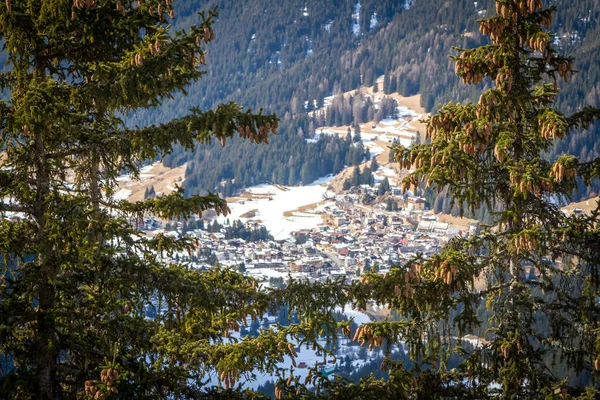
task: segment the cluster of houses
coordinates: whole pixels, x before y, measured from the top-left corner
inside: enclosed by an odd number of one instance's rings
[[[400,211],[386,211],[385,203],[370,208],[360,203],[358,195],[344,194],[329,200],[316,211],[323,216],[323,223],[316,228],[296,231],[287,240],[279,241],[274,240],[253,242],[232,238],[227,239],[223,233],[197,229],[184,233],[197,239],[198,245],[197,252],[191,256],[186,253],[176,255],[178,260],[189,261],[199,268],[208,268],[218,262],[222,266],[234,268],[256,278],[266,286],[292,278],[316,282],[331,279],[357,279],[362,272],[375,268],[383,272],[394,266],[401,265],[417,254],[429,255],[437,253],[446,242],[457,234],[468,234],[448,224],[439,222],[433,214],[425,209],[426,200],[416,197],[405,198]],[[255,229],[257,222],[250,220],[246,222],[248,229]]]

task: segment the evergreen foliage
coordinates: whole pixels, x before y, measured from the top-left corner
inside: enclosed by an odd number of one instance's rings
[[[215,139],[223,144],[235,134],[261,144],[278,128],[276,117],[243,111],[236,103],[228,103],[209,111],[191,110],[189,114],[162,124],[132,128],[124,126],[121,116],[137,109],[153,108],[203,75],[197,68],[205,62],[206,45],[213,40],[214,11],[200,14],[198,23],[185,31],[169,32],[173,12],[170,1],[107,0],[66,2],[10,0],[0,7],[1,38],[4,42],[8,66],[0,77],[1,88],[10,93],[10,99],[0,102],[1,138],[4,150],[0,184],[0,245],[3,257],[0,266],[0,398],[100,398],[195,397],[200,389],[205,364],[216,368],[218,363],[211,342],[222,343],[220,332],[231,326],[226,314],[247,312],[249,293],[255,293],[252,280],[221,270],[199,273],[183,265],[164,265],[161,252],[193,250],[193,241],[160,235],[148,239],[134,230],[135,223],[150,215],[162,218],[189,217],[211,208],[222,214],[228,211],[225,201],[212,194],[184,197],[181,191],[135,203],[112,199],[117,175],[124,171],[137,178],[142,161],[171,152],[173,143],[188,149]],[[221,294],[222,285],[231,285],[226,294],[239,293],[227,301]]]
[[[273,240],[273,236],[268,233],[267,229],[263,226],[256,228],[249,229],[239,220],[235,220],[233,224],[224,226],[220,224],[215,220],[212,224],[208,223],[206,231],[211,232],[220,232],[224,233],[226,239],[235,239],[233,238],[241,239],[252,242],[261,241]]]
[[[390,186],[389,181],[387,177],[385,177],[380,183],[378,186],[378,195],[381,196],[390,191]]]
[[[559,80],[569,81],[574,73],[572,58],[563,56],[553,49],[550,28],[557,7],[544,7],[541,1],[496,0],[497,15],[480,21],[480,32],[491,37],[491,44],[468,50],[460,49],[455,57],[456,71],[463,82],[476,85],[487,77],[496,84],[481,94],[478,103],[448,103],[427,121],[427,142],[408,150],[398,147],[395,153],[399,163],[416,171],[403,181],[404,188],[415,187],[420,180],[454,197],[461,212],[485,205],[493,212],[494,221],[477,235],[452,240],[440,254],[428,260],[416,260],[408,264],[409,279],[401,290],[409,302],[414,302],[420,311],[404,306],[413,318],[432,327],[426,336],[428,350],[423,353],[433,358],[450,351],[459,351],[452,336],[473,332],[488,340],[470,354],[457,370],[440,374],[458,382],[469,380],[474,386],[465,389],[469,397],[494,394],[493,382],[501,384],[497,394],[505,398],[553,398],[554,393],[580,395],[587,389],[586,399],[598,395],[598,375],[600,368],[600,303],[600,256],[596,248],[600,240],[598,220],[600,204],[587,216],[567,215],[558,209],[556,200],[569,199],[579,178],[587,184],[600,177],[600,158],[583,161],[571,154],[564,154],[551,162],[544,156],[555,143],[565,139],[573,130],[589,128],[591,122],[600,117],[600,110],[588,106],[567,117],[553,106],[559,92]],[[447,323],[433,327],[430,310],[439,310]],[[482,308],[490,321],[482,321],[478,313]],[[484,289],[475,289],[477,280],[485,284]]]
[[[374,180],[372,167],[366,165],[361,172],[359,166],[355,166],[353,170],[350,178],[344,180],[343,185],[343,190],[348,190],[354,187],[361,185],[365,185],[374,186]]]

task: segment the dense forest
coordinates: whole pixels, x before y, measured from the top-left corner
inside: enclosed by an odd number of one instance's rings
[[[352,90],[362,85],[373,85],[378,76],[385,76],[383,91],[409,95],[420,93],[425,110],[432,111],[446,101],[476,100],[477,94],[491,86],[489,78],[474,86],[463,85],[453,72],[453,61],[447,56],[454,53],[453,47],[471,48],[487,42],[479,32],[476,20],[492,14],[492,0],[475,2],[463,0],[441,3],[436,0],[409,2],[391,0],[377,1],[341,2],[334,7],[326,0],[290,1],[287,8],[265,0],[242,2],[228,0],[198,2],[182,1],[174,3],[176,15],[175,29],[184,29],[198,10],[218,6],[219,17],[215,25],[216,37],[208,48],[206,72],[209,78],[188,86],[188,96],[175,95],[159,109],[143,110],[127,117],[128,125],[147,125],[179,116],[191,107],[210,108],[223,101],[234,101],[246,107],[274,112],[282,119],[280,135],[271,139],[270,146],[252,147],[242,141],[234,141],[223,149],[216,143],[195,149],[194,154],[183,155],[183,149],[176,148],[165,160],[169,166],[189,161],[185,186],[187,193],[202,193],[207,190],[230,194],[225,185],[235,190],[248,185],[263,182],[295,185],[322,175],[340,170],[316,160],[330,160],[335,147],[343,149],[343,142],[329,138],[329,143],[318,145],[302,140],[312,136],[316,127],[323,125],[347,125],[375,117],[375,109],[365,101],[362,113],[358,113],[339,99],[332,106],[330,115],[307,116],[309,111],[322,105],[325,97]],[[600,5],[595,0],[578,0],[568,3],[553,1],[558,11],[551,27],[557,34],[553,41],[559,52],[576,57],[574,69],[579,71],[570,83],[563,83],[557,102],[559,109],[569,113],[586,105],[600,105],[600,70],[593,67],[600,64],[600,26]],[[565,151],[581,155],[584,160],[600,156],[600,144],[593,139],[598,133],[596,128],[575,135],[555,145],[548,156],[553,157]],[[589,187],[575,198],[593,194]],[[343,165],[353,165],[344,161],[346,155],[340,154]]]
[[[187,194],[203,194],[207,190],[229,196],[233,195],[241,188],[265,182],[271,182],[288,185],[308,184],[325,175],[339,173],[345,165],[357,165],[370,158],[369,150],[360,142],[354,143],[350,137],[326,136],[315,143],[309,143],[300,135],[282,133],[282,140],[273,140],[269,146],[258,146],[240,140],[236,140],[223,149],[219,143],[200,148],[193,153],[174,153],[165,159],[165,165],[169,167],[188,162],[186,169],[186,179],[183,186]],[[285,122],[281,124],[283,132],[290,132],[285,128],[290,125]]]

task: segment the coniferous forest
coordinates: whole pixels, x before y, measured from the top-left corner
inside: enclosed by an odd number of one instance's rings
[[[311,153],[328,160],[331,153],[299,140],[311,136],[320,125],[346,125],[362,122],[367,116],[367,109],[362,117],[353,112],[351,104],[334,103],[332,118],[307,117],[313,107],[321,107],[325,97],[356,89],[361,85],[372,86],[378,76],[386,76],[382,90],[408,96],[420,92],[422,104],[428,112],[448,101],[477,100],[479,93],[493,85],[489,78],[472,87],[463,85],[454,74],[454,65],[448,56],[455,53],[453,47],[471,48],[487,43],[489,39],[479,31],[477,20],[495,12],[493,0],[475,2],[459,0],[444,3],[434,0],[425,0],[409,2],[393,0],[336,3],[334,8],[325,0],[286,2],[286,7],[264,0],[239,3],[220,0],[196,3],[184,1],[173,3],[179,18],[175,20],[175,27],[184,27],[198,7],[219,6],[220,16],[215,26],[220,32],[206,57],[209,62],[205,68],[209,78],[190,85],[188,96],[176,95],[174,100],[165,102],[159,113],[154,110],[143,111],[131,116],[130,123],[144,125],[177,116],[194,105],[209,108],[223,101],[234,101],[252,108],[263,108],[281,117],[281,135],[271,139],[270,146],[259,150],[242,141],[234,141],[224,150],[217,143],[195,149],[194,155],[182,156],[179,147],[166,159],[170,166],[195,159],[188,176],[199,175],[236,159],[237,171],[219,167],[210,177],[200,176],[183,184],[187,192],[200,193],[208,190],[221,192],[223,182],[229,178],[238,183],[237,189],[256,183],[268,182],[292,185],[301,183],[300,171],[304,168],[316,175],[333,170],[315,164],[302,154]],[[552,1],[559,10],[552,22],[553,41],[561,53],[574,57],[574,69],[579,71],[557,97],[557,107],[563,112],[574,112],[585,105],[599,106],[600,56],[598,45],[600,38],[600,7],[595,0],[579,0],[573,3]],[[548,149],[549,157],[555,157],[566,151],[590,160],[600,155],[597,127],[579,132]],[[598,192],[599,187],[580,184],[579,190],[571,193],[576,201]],[[243,172],[258,168],[258,172],[250,180]],[[278,160],[274,164],[256,160]]]
[[[284,8],[259,0],[200,4],[167,0],[8,0],[0,6],[0,24],[5,66],[0,79],[5,98],[0,102],[0,129],[3,149],[0,188],[0,399],[258,399],[266,396],[243,386],[258,373],[273,375],[275,398],[308,399],[597,399],[600,395],[600,204],[588,214],[564,214],[558,206],[576,192],[589,192],[600,177],[596,124],[600,115],[597,92],[597,1],[583,0],[568,4],[539,0],[491,0],[485,3],[416,1],[363,1],[359,3],[291,2]],[[388,74],[383,90],[420,91],[429,110],[422,142],[407,149],[395,143],[392,160],[412,172],[402,182],[405,191],[424,185],[453,197],[462,214],[487,206],[492,222],[469,235],[457,235],[429,258],[420,253],[383,273],[375,265],[357,279],[334,278],[318,283],[273,278],[272,288],[261,288],[256,279],[220,266],[199,270],[170,256],[197,251],[194,238],[162,232],[149,236],[137,228],[144,219],[184,220],[188,227],[206,210],[227,216],[230,208],[212,189],[223,182],[232,191],[264,180],[306,184],[323,174],[370,159],[368,152],[349,137],[306,141],[312,122],[305,112],[325,95],[372,82],[380,74]],[[343,336],[374,356],[381,372],[369,376],[329,377],[314,366],[305,380],[294,375],[298,345],[315,350],[326,359]],[[156,158],[172,165],[188,162],[186,190],[158,196],[150,189],[138,203],[114,197],[120,175],[140,176],[143,163]],[[391,317],[359,324],[338,315],[347,304],[365,310],[368,303],[391,308]],[[266,230],[250,230],[236,220],[227,227],[207,226],[233,238],[268,239]],[[266,311],[287,316],[288,323],[256,328]],[[351,180],[369,184],[357,166]],[[468,334],[479,338],[477,346],[463,345]],[[249,319],[251,334],[241,335]]]

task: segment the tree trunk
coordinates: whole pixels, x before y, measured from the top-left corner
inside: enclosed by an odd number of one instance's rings
[[[56,274],[56,268],[52,246],[48,241],[46,232],[47,228],[47,203],[50,190],[50,170],[46,155],[44,137],[39,128],[34,133],[34,160],[36,172],[36,198],[34,208],[34,218],[37,225],[37,236],[38,250],[37,259],[39,271],[39,292],[38,296],[39,308],[37,315],[38,332],[37,333],[35,350],[37,351],[38,398],[44,400],[54,400],[56,396],[55,374],[57,351],[54,344],[54,334],[55,328],[53,310],[55,303],[55,291],[54,282]],[[38,82],[42,82],[45,77],[45,66],[38,60],[36,67]]]

